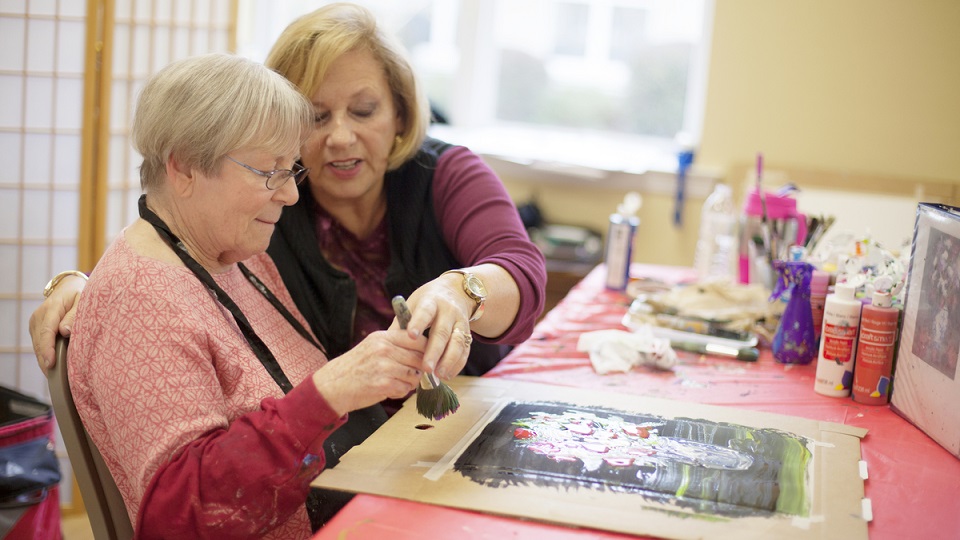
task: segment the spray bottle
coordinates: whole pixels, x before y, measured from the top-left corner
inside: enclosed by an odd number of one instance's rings
[[[629,279],[630,266],[632,259],[632,250],[635,234],[640,221],[637,214],[642,204],[642,198],[638,192],[628,192],[614,214],[611,213],[605,255],[605,261],[607,273],[606,282],[606,288],[613,290],[625,290]]]

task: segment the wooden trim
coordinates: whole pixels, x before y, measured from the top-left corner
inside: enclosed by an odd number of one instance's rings
[[[229,52],[236,53],[237,49],[237,33],[239,5],[239,0],[231,0],[229,4],[228,18],[229,17],[227,30],[228,34],[228,40],[227,44]]]
[[[114,6],[113,0],[92,0],[88,5],[83,107],[84,107],[82,132],[79,222],[78,237],[78,267],[84,271],[91,271],[105,249],[105,234],[106,212],[102,211],[106,206],[106,192],[109,157],[109,124]]]

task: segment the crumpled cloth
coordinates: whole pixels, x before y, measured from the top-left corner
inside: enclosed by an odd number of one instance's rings
[[[669,340],[654,336],[648,325],[633,332],[613,329],[582,333],[578,340],[577,351],[588,352],[594,369],[599,375],[618,372],[627,372],[637,366],[648,366],[662,370],[670,370],[677,364],[677,355],[670,345]]]

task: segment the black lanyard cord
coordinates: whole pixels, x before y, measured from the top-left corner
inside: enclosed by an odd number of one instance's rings
[[[216,282],[207,270],[200,265],[188,252],[182,242],[154,212],[146,206],[146,195],[142,195],[138,202],[140,217],[152,225],[158,233],[196,277],[213,292],[218,302],[230,311],[248,343],[258,358],[285,394],[292,390],[292,386],[275,357],[263,341],[256,333],[243,313],[231,298]],[[239,262],[238,266],[246,277],[288,321],[303,337],[320,350],[325,352],[324,348],[319,344],[269,289],[243,264]]]

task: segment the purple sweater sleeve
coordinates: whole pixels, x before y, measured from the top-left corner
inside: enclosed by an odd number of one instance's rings
[[[454,146],[441,155],[434,176],[433,187],[434,207],[445,241],[456,258],[467,266],[489,263],[499,265],[512,275],[520,290],[520,307],[514,322],[505,333],[492,341],[499,343],[512,344],[520,343],[531,335],[535,323],[544,306],[545,298],[546,272],[544,256],[537,246],[532,243],[523,225],[516,207],[499,178],[476,154],[461,146]]]

